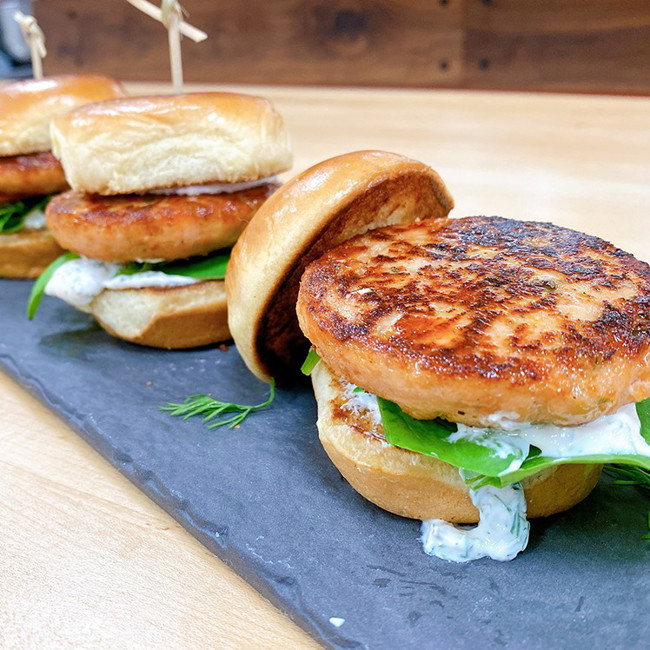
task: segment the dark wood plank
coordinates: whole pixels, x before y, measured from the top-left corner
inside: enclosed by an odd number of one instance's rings
[[[476,0],[466,3],[466,43],[463,84],[467,87],[650,93],[650,1],[643,0]]]
[[[367,85],[427,87],[452,87],[650,93],[650,0],[274,0],[219,0],[183,0],[192,22],[211,34],[207,41],[197,45],[186,39],[183,48],[187,81],[243,83]],[[98,71],[130,80],[169,80],[169,69],[165,30],[122,0],[42,0],[34,6],[46,34],[49,51],[45,72]]]
[[[457,1],[385,0],[299,0],[257,1],[225,0],[217,2],[186,0],[182,3],[188,11],[190,21],[210,34],[210,38],[199,45],[185,39],[183,47],[186,79],[191,81],[220,82],[370,85],[413,85],[454,84],[460,80],[462,45],[462,3]],[[165,31],[122,0],[89,3],[83,0],[50,0],[37,3],[37,15],[46,34],[50,51],[46,64],[47,72],[94,70],[132,80],[142,79],[163,80],[169,77]]]

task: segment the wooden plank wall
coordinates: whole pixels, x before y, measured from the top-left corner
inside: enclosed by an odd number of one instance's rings
[[[561,90],[595,92],[650,93],[650,0],[186,0],[182,1],[193,23],[208,32],[211,38],[199,45],[185,39],[183,51],[187,81],[289,84],[315,84]],[[165,80],[169,78],[165,31],[123,0],[38,0],[35,12],[46,34],[49,53],[45,72],[96,71],[131,80]]]

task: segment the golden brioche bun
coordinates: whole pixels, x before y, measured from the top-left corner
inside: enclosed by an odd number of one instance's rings
[[[305,171],[280,188],[257,212],[233,249],[226,276],[230,329],[239,351],[249,369],[259,378],[268,381],[272,377],[281,382],[294,378],[309,346],[298,325],[296,307],[300,278],[306,266],[329,249],[357,234],[385,225],[411,222],[422,218],[446,216],[453,206],[453,200],[438,174],[425,164],[391,153],[376,151],[362,151],[347,154],[324,161]]]
[[[64,252],[54,239],[49,231],[45,229],[32,230],[28,229],[23,229],[17,232],[6,234],[0,234],[0,277],[20,279],[29,279],[38,277],[50,263]]]
[[[340,408],[344,401],[342,382],[332,376],[326,365],[321,360],[313,370],[311,375],[318,406],[318,429],[321,442],[331,460],[354,489],[367,499],[382,508],[400,516],[417,519],[441,519],[456,523],[478,523],[478,511],[472,503],[467,487],[460,477],[458,469],[437,459],[390,445],[380,438],[368,434],[368,420]],[[527,518],[547,516],[567,510],[585,498],[595,486],[601,473],[602,465],[565,464],[548,469],[522,481],[527,503]]]
[[[230,93],[197,93],[189,94],[118,99],[80,108],[56,119],[51,128],[53,152],[61,160],[70,186],[78,191],[108,195],[142,192],[152,189],[214,183],[227,183],[257,180],[285,171],[293,164],[288,136],[282,119],[268,100],[260,97]]]
[[[227,321],[226,295],[223,281],[206,281],[193,284],[168,287],[150,287],[135,289],[118,289],[105,290],[94,299],[89,310],[103,328],[115,337],[141,345],[167,349],[179,349],[197,347],[230,339]]]
[[[83,104],[123,96],[125,92],[120,83],[110,78],[99,75],[63,75],[44,78],[40,80],[25,80],[9,84],[0,88],[0,156],[9,156],[48,151],[51,147],[49,127],[53,118]]]

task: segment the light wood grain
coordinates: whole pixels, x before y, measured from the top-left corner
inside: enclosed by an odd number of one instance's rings
[[[199,648],[311,648],[314,643],[206,550],[112,468],[53,415],[0,372],[0,388],[3,398],[0,420],[0,648],[116,647]],[[297,171],[324,158],[355,149],[378,148],[396,151],[429,162],[443,175],[456,199],[455,216],[481,213],[550,220],[602,236],[646,259],[650,258],[650,230],[647,225],[650,196],[650,99],[455,92],[250,88],[272,98],[286,117],[294,141]],[[140,84],[131,87],[136,92],[160,92],[168,87]]]
[[[4,648],[207,648],[316,647],[312,641],[110,466],[51,413],[0,372],[0,391],[3,397],[3,413],[0,419],[0,581],[0,646]]]

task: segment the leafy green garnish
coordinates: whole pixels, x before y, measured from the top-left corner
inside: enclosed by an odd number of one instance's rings
[[[229,252],[216,254],[202,258],[195,258],[182,262],[144,263],[135,262],[127,264],[120,268],[115,275],[133,275],[137,273],[148,271],[157,271],[172,275],[176,275],[194,278],[200,280],[222,280],[225,276],[225,272],[230,257]],[[68,261],[79,258],[79,254],[67,253],[58,258],[48,266],[35,282],[28,303],[27,314],[30,321],[34,317],[42,298],[45,288],[55,271],[62,265]]]
[[[314,368],[321,359],[321,358],[314,348],[310,349],[306,358],[301,367],[301,371],[304,375],[309,376]]]
[[[407,415],[395,404],[377,397],[384,426],[384,432],[388,443],[422,454],[429,455],[455,466],[473,472],[466,481],[473,489],[489,484],[501,487],[518,482],[544,469],[561,464],[598,464],[613,463],[650,470],[650,456],[638,454],[595,454],[587,456],[573,456],[554,458],[542,456],[537,448],[532,446],[526,458],[517,469],[509,472],[508,469],[513,461],[522,459],[515,452],[507,453],[487,437],[483,440],[459,439],[449,443],[449,437],[456,431],[456,425],[442,420],[416,420]],[[637,403],[637,412],[641,421],[641,434],[650,443],[650,399]]]
[[[27,199],[5,204],[0,206],[0,233],[9,234],[19,231],[23,227],[26,217],[33,211],[38,210],[43,211],[50,200],[52,196],[47,196],[34,199]]]
[[[44,292],[46,286],[58,268],[69,261],[79,258],[79,255],[71,252],[68,252],[55,259],[41,274],[37,279],[32,287],[27,306],[27,316],[29,320],[33,319],[41,302]]]
[[[222,252],[200,258],[193,258],[187,261],[154,263],[144,262],[133,262],[122,267],[115,275],[131,275],[142,272],[151,271],[163,272],[169,275],[175,275],[194,278],[201,280],[224,280],[228,262],[230,257],[229,253]]]
[[[217,418],[223,418],[210,424],[209,428],[215,428],[226,425],[230,428],[237,426],[252,412],[269,406],[275,398],[275,382],[271,379],[268,398],[259,404],[251,405],[244,405],[228,402],[222,402],[204,394],[193,395],[185,399],[183,403],[169,403],[159,409],[169,412],[173,416],[178,416],[186,419],[196,416],[202,416],[202,422],[209,422]],[[232,417],[223,419],[224,414],[236,413]]]
[[[506,453],[471,440],[461,439],[450,442],[449,437],[458,430],[456,424],[441,419],[429,420],[417,420],[402,411],[400,407],[392,402],[378,397],[377,399],[386,439],[390,444],[422,454],[432,456],[450,464],[477,474],[495,477],[505,472],[515,460],[521,459],[521,453]]]

